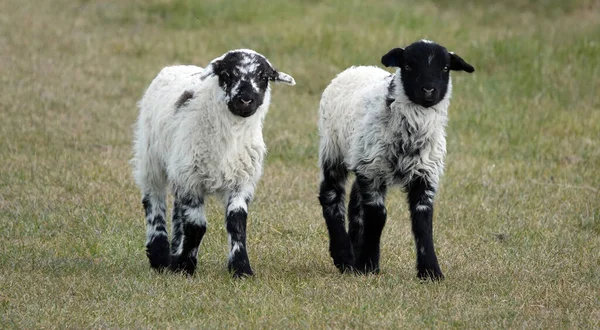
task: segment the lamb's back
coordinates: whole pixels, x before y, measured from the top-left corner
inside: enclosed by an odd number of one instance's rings
[[[202,72],[203,68],[197,66],[187,65],[179,65],[175,66],[169,66],[162,69],[152,82],[146,91],[139,104],[142,115],[149,115],[158,112],[173,112],[174,106],[178,99],[186,90],[190,90],[196,82],[200,80],[199,76]]]
[[[355,139],[355,133],[362,131],[360,126],[364,124],[367,112],[381,111],[380,107],[383,107],[391,74],[385,70],[372,66],[359,66],[347,69],[339,74],[327,87],[323,93],[320,104],[319,117],[319,130],[321,137],[321,157],[342,157],[348,164],[350,157],[350,147]]]

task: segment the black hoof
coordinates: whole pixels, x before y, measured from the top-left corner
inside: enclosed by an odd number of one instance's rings
[[[367,263],[360,263],[356,265],[355,266],[355,272],[358,274],[362,275],[379,274],[380,272],[379,265],[377,265],[369,262]]]
[[[338,269],[342,273],[350,272],[354,271],[354,255],[351,249],[342,249],[344,250],[331,251],[331,255],[334,264]]]
[[[229,271],[234,278],[236,278],[249,277],[254,275],[254,273],[249,264],[250,263],[238,264],[229,263],[228,268]]]
[[[229,270],[232,275],[233,278],[237,278],[250,277],[254,275],[254,273],[250,266],[242,268],[237,268],[229,267]]]
[[[185,273],[191,276],[194,274],[197,264],[197,258],[193,257],[171,256],[171,263],[169,269],[174,272],[178,272]]]
[[[344,274],[345,273],[354,273],[355,271],[355,269],[353,265],[351,264],[337,263],[339,264],[335,264],[335,265],[338,269],[340,273]]]
[[[254,273],[250,265],[249,259],[247,254],[245,250],[242,250],[237,252],[229,262],[228,265],[228,269],[234,278],[249,277],[255,274]]]
[[[435,267],[437,268],[429,269],[419,269],[418,272],[417,276],[420,280],[425,281],[442,281],[444,278],[444,276],[439,268]]]
[[[146,249],[146,254],[149,260],[150,264],[152,268],[158,271],[162,271],[170,265],[170,261],[169,244],[167,237],[163,235],[159,235],[161,236],[156,236],[147,244]]]

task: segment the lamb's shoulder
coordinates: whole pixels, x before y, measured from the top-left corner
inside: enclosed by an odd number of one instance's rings
[[[147,89],[139,103],[142,120],[149,121],[147,125],[158,125],[160,121],[166,120],[176,112],[177,108],[194,95],[193,91],[196,89],[200,80],[199,75],[203,69],[196,66],[170,66],[163,68],[153,80]],[[162,128],[156,128],[162,130]]]
[[[361,103],[360,114],[357,121],[351,124],[356,126],[355,133],[349,139],[352,146],[352,153],[350,162],[352,168],[362,167],[364,171],[372,173],[381,173],[378,175],[383,175],[392,171],[393,167],[389,160],[393,157],[393,146],[398,138],[398,120],[390,110],[388,102],[389,95],[388,91],[392,76],[388,74],[379,79],[363,90],[359,102]]]

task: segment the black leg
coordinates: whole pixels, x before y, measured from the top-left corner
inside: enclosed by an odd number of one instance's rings
[[[342,272],[353,269],[354,263],[354,255],[348,234],[345,228],[345,207],[344,202],[345,188],[345,184],[347,176],[347,170],[342,163],[333,165],[327,163],[322,165],[323,177],[320,188],[319,201],[322,206],[322,210],[326,223],[330,239],[330,245],[329,250],[335,266]]]
[[[145,194],[142,201],[144,207],[147,227],[146,254],[150,262],[151,267],[156,270],[160,271],[166,268],[170,264],[169,251],[169,244],[165,218],[166,217],[165,196],[158,196],[149,194]]]
[[[173,225],[173,236],[171,248],[171,260],[170,269],[177,272],[181,271],[192,275],[196,269],[198,248],[206,231],[207,223],[204,211],[204,201],[202,196],[188,195],[183,196],[177,195],[174,202],[172,227]]]
[[[226,208],[226,228],[228,233],[229,249],[228,269],[234,277],[250,276],[254,274],[251,267],[247,251],[246,232],[247,224],[248,206],[253,194],[253,187],[247,187],[244,189],[238,189],[230,192]]]
[[[408,200],[410,209],[412,224],[412,228],[416,244],[417,264],[418,278],[425,279],[440,280],[444,277],[440,269],[434,248],[433,237],[432,219],[433,215],[433,199],[435,195],[435,189],[433,185],[421,178],[417,178],[410,183],[408,187]]]
[[[358,175],[356,181],[355,188],[360,201],[360,210],[362,214],[362,241],[360,247],[360,253],[357,253],[357,258],[355,266],[359,272],[370,273],[379,273],[380,247],[380,242],[382,231],[386,222],[387,214],[385,206],[386,186],[377,186],[371,181],[362,176]]]

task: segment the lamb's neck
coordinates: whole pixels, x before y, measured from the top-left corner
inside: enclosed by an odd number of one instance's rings
[[[436,105],[428,108],[418,105],[410,101],[404,92],[400,81],[396,82],[395,80],[390,85],[388,89],[389,93],[386,99],[386,106],[379,116],[380,122],[384,123],[386,139],[393,141],[399,140],[408,143],[411,141],[426,141],[439,138],[444,135],[445,127],[447,123],[447,107],[448,101],[446,98]],[[403,147],[406,149],[416,147],[412,145]]]

